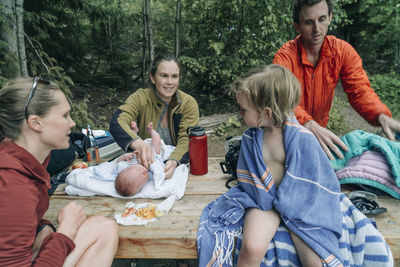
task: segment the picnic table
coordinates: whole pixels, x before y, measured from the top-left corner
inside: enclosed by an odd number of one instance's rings
[[[199,176],[189,175],[188,181],[184,197],[176,202],[168,214],[160,219],[145,226],[125,226],[119,225],[119,232],[120,240],[116,258],[147,259],[197,259],[196,236],[200,216],[204,207],[209,203],[227,191],[225,183],[230,176],[222,173],[219,163],[224,158],[208,158],[209,169],[207,174]],[[71,201],[75,201],[83,206],[88,215],[103,215],[113,219],[114,213],[124,212],[126,202],[142,203],[146,202],[159,203],[163,200],[139,199],[122,199],[105,196],[85,197],[69,196],[64,193],[63,187],[60,187],[50,199],[50,206],[44,217],[57,225],[57,211]],[[400,259],[400,216],[399,201],[390,197],[378,197],[379,206],[387,208],[387,212],[374,217],[378,228],[388,243],[395,259]]]

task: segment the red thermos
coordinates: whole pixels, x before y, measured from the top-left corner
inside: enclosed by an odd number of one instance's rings
[[[208,173],[208,158],[207,141],[207,137],[205,133],[205,129],[199,125],[195,127],[190,127],[186,130],[189,137],[189,153],[190,169],[190,173],[194,175],[202,175]]]

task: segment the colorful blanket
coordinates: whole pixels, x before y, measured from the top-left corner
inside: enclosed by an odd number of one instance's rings
[[[276,187],[262,156],[262,144],[263,130],[254,128],[247,130],[243,136],[237,172],[240,183],[205,208],[201,217],[197,239],[199,266],[233,266],[232,252],[240,249],[243,219],[247,208],[255,207],[263,210],[276,209],[282,217],[281,225],[273,239],[262,263],[263,266],[299,266],[300,263],[290,237],[288,229],[304,240],[323,260],[326,266],[353,266],[362,265],[363,261],[372,258],[375,266],[382,262],[385,267],[392,259],[391,253],[383,239],[366,217],[359,213],[357,218],[353,217],[354,206],[341,194],[338,181],[328,159],[314,136],[307,130],[298,124],[296,120],[286,121],[284,128],[284,143],[286,154],[286,171],[279,188]],[[370,230],[374,238],[369,240],[365,229]],[[352,251],[356,251],[364,257],[353,257]],[[344,209],[345,203],[350,208]],[[237,237],[239,242],[234,244]]]
[[[336,174],[339,180],[340,184],[364,184],[376,188],[385,192],[400,200],[400,142],[391,141],[378,135],[359,130],[355,130],[345,135],[341,139],[348,147],[349,151],[342,151],[344,158],[340,159],[335,154],[335,159],[331,161],[332,167],[336,170]]]

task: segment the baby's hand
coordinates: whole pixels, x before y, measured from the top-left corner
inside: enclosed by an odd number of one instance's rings
[[[127,158],[126,160],[127,162],[131,162],[132,159],[136,156],[137,152],[135,151],[131,153],[130,153]]]
[[[126,161],[130,162],[130,160],[134,157],[135,153],[134,155],[135,152],[131,152],[133,153],[126,153],[122,155],[118,158],[117,162]]]

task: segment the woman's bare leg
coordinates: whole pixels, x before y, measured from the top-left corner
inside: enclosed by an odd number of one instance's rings
[[[94,266],[98,267],[107,266],[111,266],[113,259],[118,247],[118,243],[119,239],[118,234],[118,227],[115,221],[101,216],[92,216],[85,220],[80,227],[74,240],[76,247],[66,259],[63,266],[65,267],[80,266]]]

